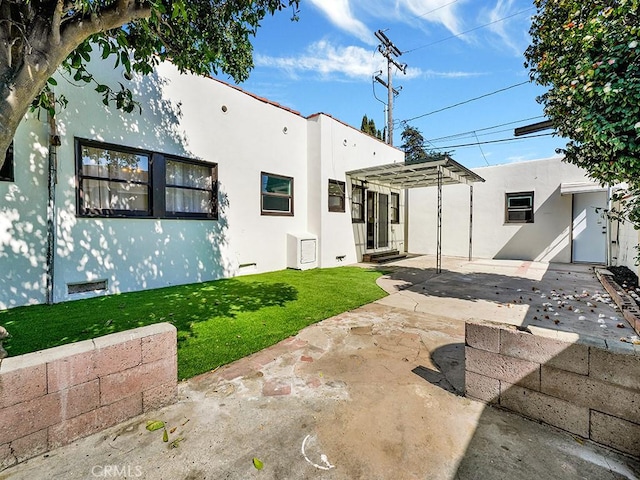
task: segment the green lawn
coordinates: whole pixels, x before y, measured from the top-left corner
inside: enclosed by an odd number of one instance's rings
[[[178,331],[178,373],[180,379],[189,378],[257,351],[295,334],[308,325],[383,297],[386,293],[374,283],[381,273],[356,267],[328,268],[303,271],[287,270],[195,284],[101,297],[58,304],[21,307],[0,312],[0,323],[13,335],[4,342],[9,355],[13,356],[142,326],[166,321],[175,325]]]

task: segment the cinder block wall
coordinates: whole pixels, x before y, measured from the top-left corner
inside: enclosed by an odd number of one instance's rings
[[[586,344],[567,341],[561,337],[570,337],[560,332],[530,327],[531,333],[520,331],[509,325],[484,323],[466,323],[465,346],[466,395],[490,404],[494,404],[528,417],[557,427],[579,436],[640,458],[640,350],[631,346],[613,352],[604,341],[589,339]]]
[[[177,394],[177,332],[173,325],[161,323],[20,356],[6,358],[0,362],[0,470],[131,418],[151,409],[158,408],[174,402]]]

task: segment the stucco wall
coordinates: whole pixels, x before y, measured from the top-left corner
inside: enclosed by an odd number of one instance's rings
[[[35,115],[29,115],[20,125],[14,138],[15,182],[0,181],[0,309],[46,301],[46,289],[47,211],[48,127],[44,121],[39,121]]]
[[[326,115],[314,115],[309,120],[309,134],[310,153],[309,179],[310,187],[309,207],[310,230],[323,232],[320,247],[320,267],[331,267],[361,261],[366,245],[365,224],[352,223],[351,212],[351,179],[344,174],[349,171],[370,166],[404,161],[403,152],[338,121]],[[346,205],[345,212],[328,212],[328,183],[329,179],[344,181],[346,189]],[[403,249],[404,235],[404,223],[389,225],[389,248]],[[376,185],[367,185],[369,190],[387,194],[391,192],[389,188]],[[313,165],[317,152],[319,152],[320,164]],[[403,210],[401,205],[400,220],[404,222]],[[344,256],[342,260],[336,258]]]
[[[571,262],[571,242],[572,202],[571,195],[560,196],[560,183],[586,181],[583,171],[577,167],[563,162],[558,158],[547,159],[472,169],[487,182],[474,184],[473,197],[473,257],[480,258],[514,259],[550,262]],[[443,186],[442,231],[442,254],[466,257],[469,251],[469,187],[465,185]],[[409,250],[413,253],[436,254],[437,208],[437,189],[433,187],[409,190]],[[534,191],[534,224],[505,224],[505,193]]]
[[[264,102],[212,79],[179,74],[172,65],[160,65],[157,74],[134,81],[136,97],[142,105],[143,114],[123,114],[100,106],[98,94],[89,89],[76,89],[61,80],[58,93],[74,99],[58,119],[63,144],[59,148],[58,224],[55,301],[68,300],[67,284],[89,280],[107,279],[109,293],[122,292],[177,284],[199,282],[242,273],[238,265],[253,263],[252,273],[286,268],[286,232],[305,230],[306,136],[306,120],[298,115]],[[76,137],[96,140],[217,163],[219,186],[219,217],[218,221],[151,219],[100,219],[76,217],[74,143]],[[294,177],[294,217],[261,216],[260,211],[260,171]],[[105,80],[111,85],[120,79],[117,71],[105,70]]]

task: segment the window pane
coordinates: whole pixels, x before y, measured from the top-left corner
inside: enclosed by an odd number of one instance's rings
[[[329,183],[329,195],[332,196],[343,196],[344,194],[343,188],[342,185],[335,183]]]
[[[343,206],[343,201],[342,197],[333,196],[329,196],[329,207],[332,208],[342,208]]]
[[[167,159],[166,166],[166,183],[170,185],[190,187],[210,190],[212,185],[211,167],[202,165],[193,164],[177,161]]]
[[[84,179],[82,188],[84,208],[91,209],[105,209],[137,211],[147,211],[149,203],[148,187],[145,185],[139,185],[120,182],[110,182],[106,180],[96,180]]]
[[[263,204],[262,207],[264,211],[290,212],[290,197],[283,197],[267,195],[263,195],[262,200]]]
[[[352,206],[352,218],[356,220],[361,220],[364,218],[363,211],[363,206],[360,204],[355,204],[355,202]]]
[[[363,189],[355,187],[353,187],[352,194],[352,202],[355,204],[362,204],[363,202]]]
[[[82,166],[84,176],[92,176],[138,182],[147,182],[149,177],[149,158],[145,155],[115,151],[107,149],[84,146],[82,146]]]
[[[508,206],[511,207],[531,207],[532,203],[532,198],[529,196],[519,196],[517,197],[510,197],[508,200]]]
[[[5,159],[3,164],[0,168],[0,181],[14,181],[14,151],[13,140],[6,151]]]
[[[167,212],[180,213],[210,213],[212,210],[211,191],[185,189],[172,187],[167,187],[166,192],[166,208]]]
[[[510,210],[508,213],[508,220],[515,222],[526,222],[531,220],[532,216],[532,210]]]
[[[286,195],[291,195],[291,179],[275,177],[267,175],[262,175],[262,193],[276,193]]]

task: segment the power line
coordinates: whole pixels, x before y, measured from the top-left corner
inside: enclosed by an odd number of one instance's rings
[[[441,9],[458,2],[460,0],[454,0],[434,9],[427,12],[423,14],[415,16],[415,18],[420,18],[424,17]]]
[[[496,129],[501,127],[515,124],[533,120],[541,118],[544,118],[544,115],[538,115],[540,116],[531,117],[523,119],[516,121],[507,122],[492,126],[468,131],[441,137],[435,138],[428,140],[429,142],[433,142],[458,138],[474,134],[474,133],[479,132]],[[508,131],[506,130],[500,130],[503,131]]]
[[[405,123],[421,118],[437,113],[459,106],[493,95],[497,94],[516,87],[521,86],[530,82],[528,80],[523,82],[505,87],[501,89],[476,97],[467,100],[445,107],[420,115],[407,119],[401,121],[401,123]]]
[[[474,132],[478,148],[479,148],[482,155],[487,166],[489,166],[489,162],[488,162],[481,145],[478,137],[476,133]]]
[[[469,147],[487,144],[499,143],[515,141],[523,140],[535,137],[541,137],[555,135],[552,133],[545,133],[547,134],[530,135],[523,137],[518,137],[503,139],[486,141],[473,143],[454,145],[445,146],[436,148],[440,149],[449,149],[454,148]]]
[[[456,34],[444,38],[428,44],[422,45],[402,52],[405,53],[410,53],[420,49],[426,48],[443,42],[447,40],[459,37],[480,29],[484,28],[503,21],[514,17],[521,14],[535,9],[535,7],[532,7],[516,12],[510,15],[479,26],[473,28],[469,30]]]

